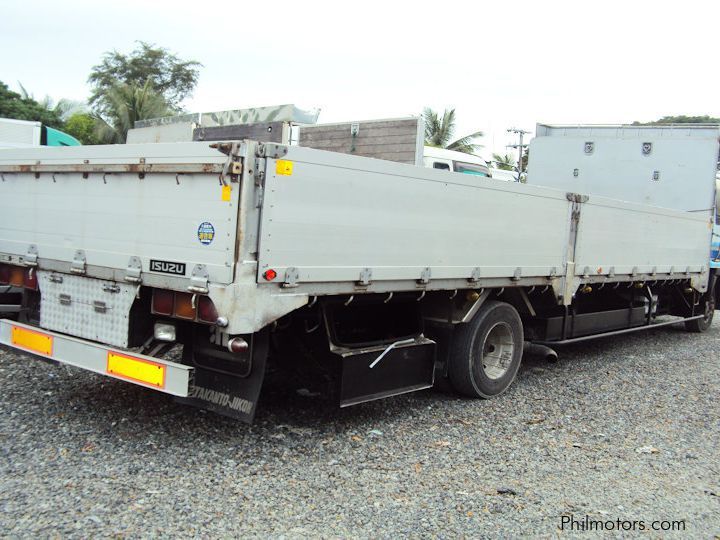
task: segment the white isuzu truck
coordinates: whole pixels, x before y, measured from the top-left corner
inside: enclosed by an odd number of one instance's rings
[[[528,184],[511,183],[413,165],[282,144],[242,141],[153,143],[66,148],[0,150],[0,283],[23,287],[22,309],[17,320],[0,319],[0,343],[49,361],[64,363],[176,396],[179,400],[251,422],[266,373],[288,372],[299,387],[322,389],[343,406],[426,388],[444,379],[460,394],[480,398],[496,397],[513,382],[526,344],[543,347],[678,323],[698,333],[710,326],[715,305],[715,273],[709,266],[718,144],[718,127],[590,127],[544,126],[531,146]]]

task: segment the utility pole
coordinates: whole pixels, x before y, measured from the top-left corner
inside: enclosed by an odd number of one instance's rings
[[[506,130],[509,133],[513,133],[519,135],[519,144],[511,145],[506,146],[509,148],[517,148],[519,152],[518,163],[517,170],[518,168],[518,183],[521,177],[522,171],[522,165],[523,151],[528,145],[523,143],[523,139],[524,135],[531,133],[521,129],[515,128],[511,128]]]

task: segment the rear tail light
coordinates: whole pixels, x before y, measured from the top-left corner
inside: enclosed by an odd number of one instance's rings
[[[14,267],[10,267],[10,275],[9,284],[13,286],[19,287],[23,287],[24,283],[25,275],[24,268],[18,267],[12,266]]]
[[[34,290],[38,290],[38,284],[37,273],[34,268],[28,268],[24,273],[24,278],[23,283],[24,287],[30,289]]]
[[[175,293],[175,299],[174,316],[185,319],[194,320],[196,317],[196,308],[193,302],[193,294],[189,293]]]
[[[158,315],[165,315],[193,321],[197,321],[210,324],[216,324],[219,318],[217,310],[213,302],[209,297],[196,294],[159,289],[154,289],[152,299],[152,313]]]
[[[24,287],[29,289],[38,290],[38,283],[37,274],[35,268],[29,268],[11,265],[0,264],[0,285],[11,285],[17,287]]]
[[[212,301],[209,297],[205,296],[201,296],[198,301],[198,319],[203,322],[214,323],[218,320],[218,313]]]
[[[174,292],[160,289],[154,289],[152,301],[152,312],[156,314],[168,315],[169,316],[173,314],[174,302]]]

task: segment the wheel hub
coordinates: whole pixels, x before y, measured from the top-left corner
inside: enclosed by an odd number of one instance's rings
[[[509,325],[503,322],[497,322],[490,330],[487,334],[482,349],[482,367],[486,376],[491,379],[498,379],[505,375],[512,361],[514,350],[513,333]]]

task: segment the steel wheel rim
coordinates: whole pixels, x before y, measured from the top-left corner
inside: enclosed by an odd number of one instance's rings
[[[504,376],[507,372],[512,362],[515,346],[511,327],[506,323],[502,322],[498,322],[489,330],[485,338],[481,352],[481,363],[484,374],[490,379],[498,379]]]

